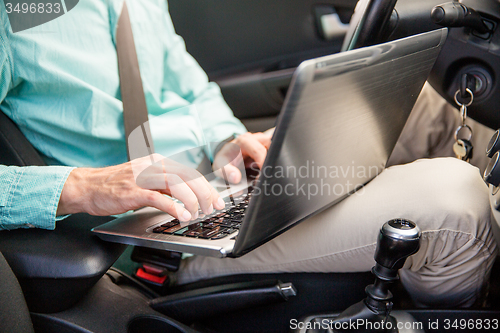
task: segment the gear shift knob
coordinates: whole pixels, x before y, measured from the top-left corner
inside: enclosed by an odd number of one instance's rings
[[[418,226],[413,221],[402,219],[394,219],[385,223],[381,228],[377,243],[377,248],[375,254],[375,259],[378,264],[390,270],[398,270],[402,268],[407,257],[417,252],[419,248],[419,244],[421,232]]]
[[[367,296],[364,300],[353,305],[336,317],[335,322],[342,323],[349,323],[359,320],[365,320],[365,322],[377,323],[388,329],[367,329],[362,332],[397,332],[398,322],[390,313],[393,305],[392,301],[393,295],[389,289],[392,284],[398,279],[398,270],[402,268],[407,257],[418,251],[421,232],[419,228],[414,222],[403,219],[394,219],[385,223],[382,227],[379,233],[375,255],[376,264],[372,270],[375,276],[374,284],[368,285],[365,290]],[[383,325],[390,322],[390,326]]]
[[[382,227],[378,237],[375,255],[376,264],[371,271],[376,277],[375,284],[367,286],[366,290],[367,296],[366,303],[368,307],[375,311],[380,311],[385,308],[392,298],[392,294],[389,290],[389,286],[398,279],[398,270],[402,268],[407,258],[418,251],[421,232],[419,228],[414,222],[403,219],[394,219],[385,223]]]

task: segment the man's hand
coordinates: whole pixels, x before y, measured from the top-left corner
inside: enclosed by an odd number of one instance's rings
[[[248,132],[239,136],[234,140],[222,147],[215,157],[213,165],[216,175],[220,177],[225,177],[231,183],[236,184],[240,182],[242,178],[242,172],[244,168],[250,167],[254,164],[261,169],[267,154],[267,151],[271,143],[273,129],[262,133],[252,133]]]
[[[198,208],[201,207],[202,211],[207,214],[211,213],[214,207],[220,210],[226,205],[215,190],[202,175],[195,170],[165,158],[158,153],[123,164],[104,168],[77,168],[71,172],[63,188],[56,215],[61,215],[84,212],[94,215],[102,216],[119,214],[146,206],[151,206],[170,214],[182,221],[198,218]],[[166,194],[176,198],[184,203],[184,207],[163,195]]]

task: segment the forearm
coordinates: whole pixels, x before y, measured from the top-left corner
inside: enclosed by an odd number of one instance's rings
[[[89,186],[91,183],[96,181],[96,177],[92,177],[92,169],[82,168],[77,168],[72,170],[65,183],[59,201],[57,211],[57,216],[86,212],[85,206],[89,206],[85,202],[89,201],[91,194],[91,189]]]

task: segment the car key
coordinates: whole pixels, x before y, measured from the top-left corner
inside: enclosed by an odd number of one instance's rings
[[[453,150],[457,158],[467,162],[472,158],[473,147],[470,141],[465,139],[458,139],[453,146]]]
[[[472,138],[472,130],[470,126],[465,123],[467,116],[467,107],[471,105],[474,99],[473,91],[469,88],[464,83],[456,92],[454,97],[456,104],[460,107],[461,123],[456,130],[454,135],[455,141],[453,145],[453,150],[457,158],[467,162],[469,162],[472,157],[473,148],[471,140]],[[469,94],[470,96],[470,101],[466,104],[460,103],[457,97],[460,92],[462,98]],[[469,134],[468,139],[459,139],[459,134],[463,129],[468,130]],[[467,75],[465,75],[462,81],[467,80]]]

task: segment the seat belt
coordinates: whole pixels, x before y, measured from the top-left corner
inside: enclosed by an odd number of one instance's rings
[[[130,160],[130,149],[129,136],[136,128],[141,127],[143,136],[145,140],[147,148],[147,152],[144,156],[154,153],[154,148],[148,120],[148,113],[134,40],[128,9],[124,0],[122,11],[117,25],[116,36],[116,44],[118,63],[120,85],[123,107],[123,117],[128,160]],[[157,284],[156,278],[165,277],[165,270],[176,271],[179,267],[182,253],[177,252],[137,247],[134,247],[132,254],[132,260],[142,263],[142,267],[138,272],[142,270],[148,270],[149,264],[153,261],[153,270],[156,274],[150,273],[145,277],[135,274],[142,282]],[[163,279],[162,288],[165,288],[168,282]],[[153,280],[148,279],[149,275],[153,275]],[[134,152],[134,157],[140,157],[136,152]]]
[[[120,88],[123,106],[123,117],[128,160],[130,160],[130,154],[131,146],[129,142],[129,137],[132,131],[140,126],[142,129],[148,152],[142,155],[146,156],[154,153],[154,148],[148,120],[148,114],[137,55],[126,1],[124,1],[122,11],[117,25],[116,38],[116,45],[118,61]],[[206,176],[212,172],[211,162],[205,153],[197,169],[201,173]],[[234,136],[222,142],[224,143],[228,142],[234,138]],[[143,157],[134,152],[134,158]],[[216,149],[217,152],[222,145],[218,145]]]
[[[127,148],[127,156],[130,161],[130,151],[129,136],[134,129],[141,127],[148,151],[144,156],[154,153],[154,148],[148,120],[148,113],[140,72],[139,65],[133,35],[128,9],[124,0],[122,11],[117,25],[116,36],[116,44],[118,63],[120,87],[123,105],[123,117],[125,132],[125,137]]]

